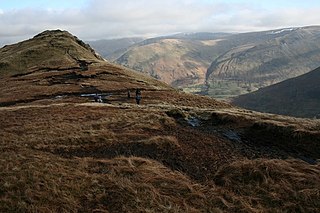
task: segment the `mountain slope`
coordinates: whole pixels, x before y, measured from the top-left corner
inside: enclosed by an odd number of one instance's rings
[[[240,96],[234,99],[233,103],[239,106],[250,109],[259,111],[300,117],[307,117],[311,118],[316,116],[320,117],[320,83],[320,67],[310,72],[301,76],[284,81],[279,83],[259,90],[255,92]]]
[[[115,62],[124,65],[157,78],[175,87],[185,88],[188,91],[205,94],[219,98],[227,98],[250,92],[269,85],[303,74],[318,67],[320,56],[320,46],[318,41],[320,36],[320,27],[316,26],[311,27],[291,28],[281,29],[259,32],[255,32],[236,34],[214,34],[206,33],[180,34],[171,36],[149,39],[129,47]]]
[[[213,46],[217,44],[223,37],[229,34],[201,33],[193,33],[191,34],[180,34],[150,39],[144,41],[131,47],[120,57],[114,62],[150,75],[171,85],[177,87],[204,83],[206,71],[211,62],[212,58],[216,57],[222,49],[218,48],[213,49]]]
[[[229,104],[217,101],[208,97],[186,94],[150,77],[118,65],[97,59],[89,49],[82,52],[84,47],[75,45],[71,58],[85,60],[89,63],[87,69],[82,69],[76,61],[63,54],[59,55],[63,66],[50,65],[50,69],[44,69],[42,63],[33,67],[31,71],[11,70],[1,67],[0,73],[5,73],[0,79],[0,212],[171,212],[261,212],[294,211],[316,212],[320,207],[320,163],[320,123],[316,121],[254,112],[234,107]],[[47,37],[54,37],[63,43],[57,51],[57,46],[41,45],[31,55],[33,59],[39,59],[41,52],[62,51],[74,42],[73,38],[56,31],[48,31],[40,35]],[[32,44],[42,42],[35,38],[15,46],[17,54],[34,48]],[[133,97],[126,96],[128,91],[134,92],[137,88],[141,89],[142,95],[141,105],[137,105]],[[97,93],[102,96],[103,103],[95,102],[93,96]],[[29,64],[36,64],[29,58],[25,61]]]
[[[203,58],[199,54],[196,59],[191,55],[195,54],[189,51],[193,48],[196,55],[198,47],[203,45],[189,42],[191,41],[186,41],[175,39],[166,39],[159,42],[130,48],[126,53],[116,60],[116,63],[118,63],[150,75],[156,78],[174,86],[179,86],[189,84],[203,83],[206,70],[210,63],[209,58]]]
[[[270,38],[260,42],[251,42],[240,45],[231,49],[224,54],[218,57],[210,66],[207,73],[207,84],[213,91],[217,82],[234,82],[242,93],[249,91],[253,91],[259,88],[273,84],[305,73],[318,67],[320,58],[320,46],[318,42],[320,35],[320,27],[306,27],[302,28],[297,28],[264,32],[267,35],[273,35]]]

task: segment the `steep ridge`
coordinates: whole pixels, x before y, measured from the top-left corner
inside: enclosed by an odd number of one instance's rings
[[[0,68],[0,73],[7,73],[0,78],[0,152],[0,212],[6,212],[210,212],[273,212],[277,211],[306,212],[316,212],[320,207],[319,199],[320,171],[319,163],[320,153],[320,122],[313,120],[301,119],[249,111],[209,98],[184,93],[152,78],[114,64],[94,58],[89,48],[85,53],[93,57],[94,61],[84,70],[73,60],[68,64],[63,53],[60,60],[66,64],[50,69],[40,69],[41,65],[32,68],[33,72],[15,71]],[[133,92],[138,88],[142,90],[141,104],[137,105],[133,97],[127,97],[128,90]],[[44,33],[65,41],[67,46],[74,41],[54,31],[49,31]],[[91,92],[102,96],[103,103],[94,102]],[[42,52],[41,48],[45,47],[46,51],[57,51],[44,45],[38,48],[36,53]],[[74,52],[81,52],[83,45],[79,46]],[[81,55],[73,55],[72,58],[83,59]],[[21,41],[20,46],[25,47],[26,43]]]
[[[301,76],[284,81],[279,83],[259,90],[255,92],[240,96],[231,101],[236,105],[246,108],[259,111],[292,116],[301,117],[307,117],[311,118],[316,117],[320,118],[320,96],[319,98],[320,90],[320,68],[318,68]]]
[[[217,84],[233,83],[239,90],[233,94],[228,94],[233,96],[252,91],[294,77],[301,75],[314,69],[319,66],[320,52],[320,46],[318,42],[320,35],[320,27],[304,27],[302,28],[295,28],[263,32],[267,35],[277,35],[259,42],[252,42],[244,43],[229,50],[224,54],[220,56],[213,62],[209,68],[206,76],[208,89],[214,92]]]

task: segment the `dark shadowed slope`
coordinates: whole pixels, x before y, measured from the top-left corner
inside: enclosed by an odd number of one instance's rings
[[[320,67],[310,72],[301,76],[287,80],[282,82],[259,90],[255,92],[240,96],[234,99],[233,103],[239,106],[246,108],[263,112],[267,112],[285,115],[300,117],[307,117],[311,118],[316,116],[320,118]]]

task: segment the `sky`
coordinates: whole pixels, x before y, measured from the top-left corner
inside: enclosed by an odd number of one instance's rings
[[[84,40],[92,40],[139,36],[146,37],[153,37],[163,35],[168,35],[183,32],[246,32],[315,25],[320,25],[320,0],[314,0],[209,0],[95,0],[0,0],[0,44],[12,43],[30,38],[45,30],[57,29],[66,30]]]

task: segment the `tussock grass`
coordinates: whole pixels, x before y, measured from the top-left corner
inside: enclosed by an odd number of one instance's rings
[[[127,158],[122,157],[109,161],[105,161],[91,162],[89,167],[92,172],[100,174],[103,173],[107,174],[110,180],[114,181],[113,186],[107,186],[109,189],[105,191],[108,192],[102,199],[117,204],[113,206],[108,210],[114,212],[118,211],[127,212],[137,212],[141,211],[146,212],[186,212],[191,211],[198,212],[198,210],[192,206],[191,197],[198,197],[203,199],[204,196],[199,189],[199,186],[195,185],[183,175],[177,172],[173,172],[164,167],[156,162],[140,158]]]
[[[179,143],[176,137],[170,136],[155,136],[153,137],[146,139],[148,140],[139,141],[139,143],[143,143],[145,145],[155,145],[159,148],[158,149],[168,150],[172,149],[176,149],[180,147]]]
[[[212,212],[219,212],[214,203],[209,204],[208,199],[215,200],[206,196],[204,187],[194,183],[184,175],[178,172],[170,170],[157,162],[146,159],[134,157],[122,157],[106,160],[98,160],[90,158],[78,158],[71,160],[63,159],[51,154],[40,152],[31,152],[25,149],[19,149],[16,154],[12,151],[3,153],[0,165],[1,169],[0,184],[1,188],[0,195],[0,212],[7,212],[130,212],[200,212],[204,210]],[[218,204],[221,205],[221,200],[217,199]]]
[[[280,212],[284,211],[295,212],[317,212],[320,207],[320,202],[319,198],[320,194],[320,169],[319,164],[317,165],[311,166],[301,161],[295,160],[274,160],[259,159],[255,160],[238,161],[226,166],[221,167],[215,177],[217,184],[233,192],[246,200],[249,206],[262,210],[264,212]]]
[[[312,212],[319,208],[319,164],[311,165],[295,160],[263,159],[246,161],[244,156],[227,141],[217,136],[199,131],[195,128],[184,126],[166,113],[175,108],[168,105],[135,106],[129,104],[125,107],[99,104],[73,104],[69,103],[35,107],[9,107],[0,109],[0,149],[2,153],[0,159],[0,210],[4,212],[94,212],[256,212],[279,212],[289,210],[293,212]],[[250,128],[259,119],[258,115],[248,113],[243,117],[236,110],[233,114],[229,108],[224,111],[220,109],[215,111],[217,116],[223,115],[221,119],[228,119],[220,127]],[[183,106],[172,112],[181,112],[184,118],[193,115],[209,119],[212,114],[209,110]],[[277,120],[276,127],[287,120]],[[308,130],[304,132],[303,138],[307,137]],[[234,118],[243,122],[232,122]],[[300,128],[305,124],[299,123]]]
[[[81,207],[80,201],[76,197],[84,190],[84,186],[88,180],[82,179],[83,174],[75,169],[76,165],[72,162],[68,162],[58,159],[57,157],[41,153],[35,153],[28,150],[18,150],[12,151],[2,152],[1,163],[1,174],[0,179],[1,191],[0,212],[70,212]]]
[[[261,113],[235,108],[226,108],[228,109],[208,110],[204,112],[198,110],[195,114],[202,120],[206,129],[216,129],[223,131],[230,129],[240,135],[243,140],[248,141],[253,146],[277,147],[288,152],[293,156],[299,156],[303,158],[312,158],[313,160],[320,159],[320,140],[319,121],[315,120],[296,118],[285,116]]]

